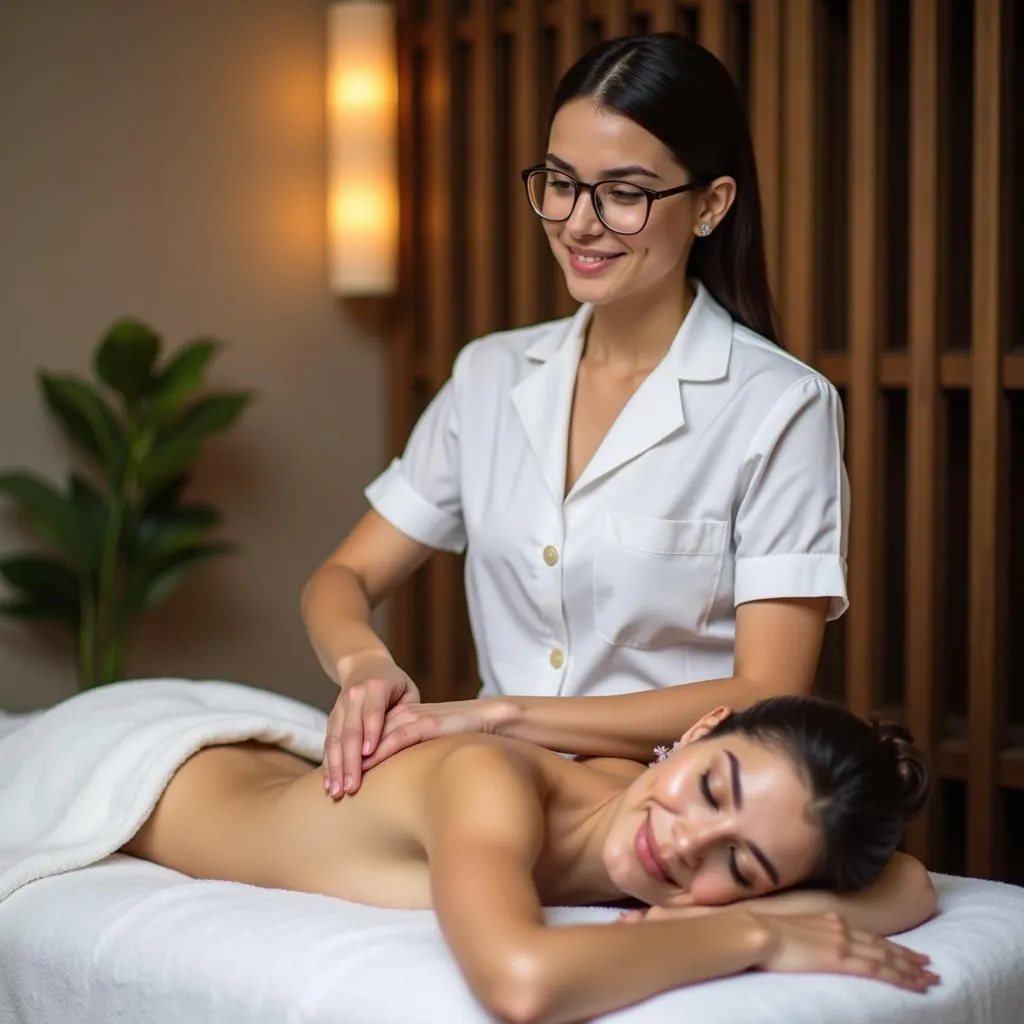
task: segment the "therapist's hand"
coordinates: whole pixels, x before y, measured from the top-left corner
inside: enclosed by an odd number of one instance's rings
[[[338,676],[342,691],[329,718],[324,748],[324,788],[333,798],[356,792],[360,785],[365,757],[376,752],[389,709],[417,704],[420,699],[419,691],[409,676],[385,653],[374,652],[343,659],[338,668]]]
[[[420,703],[406,703],[393,707],[387,714],[380,742],[375,751],[363,760],[363,769],[368,770],[403,749],[425,741],[443,736],[466,732],[494,733],[514,715],[516,710],[514,703],[498,698],[477,698],[468,700],[426,704]]]

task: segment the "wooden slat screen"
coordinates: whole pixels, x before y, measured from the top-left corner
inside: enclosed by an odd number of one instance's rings
[[[818,688],[862,714],[885,713],[905,718],[936,766],[936,796],[908,838],[908,847],[934,868],[1024,881],[1024,766],[1024,688],[1008,684],[1024,675],[1024,630],[1009,627],[1024,615],[1024,288],[1010,286],[1024,271],[1024,202],[1010,203],[1010,182],[1024,164],[1024,4],[992,0],[399,0],[403,233],[401,301],[391,345],[392,448],[399,452],[417,415],[446,379],[459,346],[487,331],[567,315],[574,307],[523,196],[518,170],[543,158],[548,105],[557,79],[590,44],[623,33],[674,30],[694,36],[726,62],[747,96],[760,174],[769,268],[786,348],[827,374],[844,398],[853,507],[849,560],[851,610],[827,631]],[[434,559],[394,597],[391,646],[432,700],[471,696],[478,686],[462,591],[461,560],[448,556]]]

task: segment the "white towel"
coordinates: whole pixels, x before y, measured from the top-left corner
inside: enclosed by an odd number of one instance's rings
[[[229,682],[161,679],[118,683],[75,695],[0,737],[0,902],[26,883],[95,863],[123,846],[144,823],[178,767],[199,749],[214,744],[254,739],[278,745],[297,755],[319,761],[328,718],[324,713],[284,696]]]

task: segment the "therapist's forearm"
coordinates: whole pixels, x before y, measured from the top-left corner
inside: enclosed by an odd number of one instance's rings
[[[390,652],[371,626],[371,606],[366,594],[354,573],[342,565],[328,562],[318,568],[310,578],[302,592],[301,611],[310,641],[321,665],[330,678],[339,683],[338,666],[343,658],[374,653],[387,658],[391,657]]]
[[[502,734],[563,752],[587,756],[621,757],[641,761],[650,761],[654,745],[674,742],[703,715],[721,706],[739,710],[769,695],[765,686],[740,676],[692,683],[632,694],[577,697],[521,697],[501,698],[509,713],[496,730]]]

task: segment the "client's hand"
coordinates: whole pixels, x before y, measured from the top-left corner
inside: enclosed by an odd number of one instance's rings
[[[337,669],[342,691],[330,716],[324,748],[324,788],[333,797],[356,792],[360,786],[364,758],[377,750],[388,711],[394,708],[413,705],[420,700],[419,691],[409,676],[387,655],[375,653],[343,659]]]
[[[438,737],[467,732],[492,733],[508,720],[515,711],[514,705],[507,701],[494,698],[478,698],[468,700],[426,704],[418,703],[404,703],[391,708],[386,717],[380,742],[374,753],[364,759],[363,768],[368,770],[404,748]]]
[[[835,973],[875,979],[917,992],[924,992],[941,979],[926,968],[931,958],[885,939],[850,927],[841,915],[831,912],[816,914],[758,914],[753,915],[774,939],[767,957],[758,965],[761,970],[785,973]],[[618,920],[625,923],[690,918],[733,911],[742,904],[715,906],[652,907],[626,911],[619,915]],[[756,900],[744,901],[752,905]]]
[[[759,921],[772,935],[775,941],[769,954],[759,965],[760,970],[788,973],[835,973],[879,980],[906,989],[922,993],[941,979],[925,967],[931,960],[926,956],[885,939],[851,928],[839,913],[809,915],[755,915]]]

